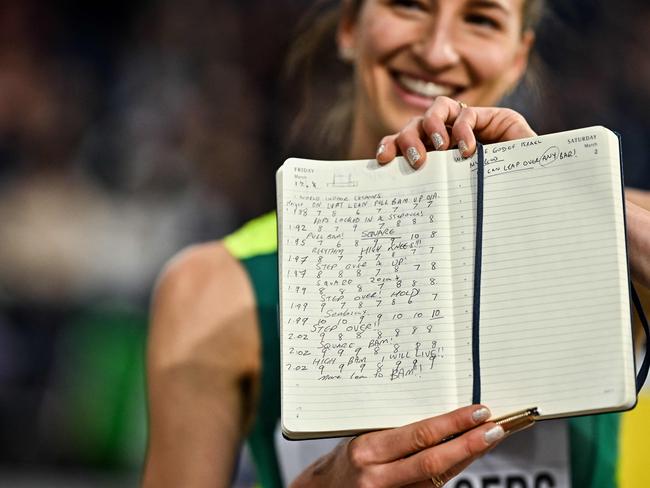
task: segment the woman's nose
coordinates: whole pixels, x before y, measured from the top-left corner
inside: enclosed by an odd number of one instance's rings
[[[414,52],[427,69],[437,70],[444,68],[459,62],[460,57],[454,37],[454,33],[449,23],[443,22],[438,19],[427,28],[423,28],[419,41],[415,43],[413,48]]]

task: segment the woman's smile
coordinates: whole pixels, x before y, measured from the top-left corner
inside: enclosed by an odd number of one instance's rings
[[[405,103],[413,106],[419,109],[424,110],[430,106],[434,98],[441,96],[456,97],[460,90],[458,86],[438,81],[433,81],[422,76],[414,75],[398,71],[389,71],[394,83],[394,90],[398,97]]]

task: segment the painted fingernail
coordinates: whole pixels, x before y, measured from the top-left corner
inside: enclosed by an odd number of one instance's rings
[[[485,432],[484,437],[486,443],[491,444],[504,437],[505,432],[502,426],[497,425]]]
[[[466,156],[469,150],[467,143],[463,140],[460,140],[458,143],[458,148],[461,154],[461,155]]]
[[[418,151],[415,147],[412,146],[407,149],[406,153],[406,157],[409,162],[411,166],[415,167],[415,165],[419,160],[421,156],[420,155]]]
[[[487,420],[490,416],[490,410],[485,407],[481,407],[473,412],[472,415],[473,420],[478,423]]]
[[[384,153],[386,148],[385,145],[386,144],[380,144],[377,149],[376,156],[377,157],[378,157],[383,153]]]
[[[431,138],[434,146],[436,150],[440,149],[443,146],[444,142],[443,138],[442,138],[441,134],[436,132],[431,135]]]

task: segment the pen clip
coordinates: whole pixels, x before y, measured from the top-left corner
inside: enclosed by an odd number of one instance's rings
[[[506,415],[493,420],[492,421],[503,428],[506,434],[509,434],[523,430],[531,426],[535,423],[537,417],[539,417],[539,412],[537,407],[523,410]]]
[[[505,422],[516,419],[530,416],[534,417],[538,417],[540,415],[537,407],[527,409],[507,414],[492,420],[491,421],[499,425]]]

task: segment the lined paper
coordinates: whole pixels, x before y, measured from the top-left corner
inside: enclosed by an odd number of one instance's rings
[[[527,142],[527,148],[515,143],[487,146],[484,210],[483,258],[480,331],[482,399],[497,415],[535,406],[546,416],[631,406],[634,401],[634,369],[628,295],[628,283],[620,170],[610,162],[618,159],[618,139],[606,129],[599,127],[554,135]],[[463,247],[473,254],[472,241],[462,241],[452,244],[452,253],[462,258]],[[471,385],[464,385],[466,395],[471,395]]]

